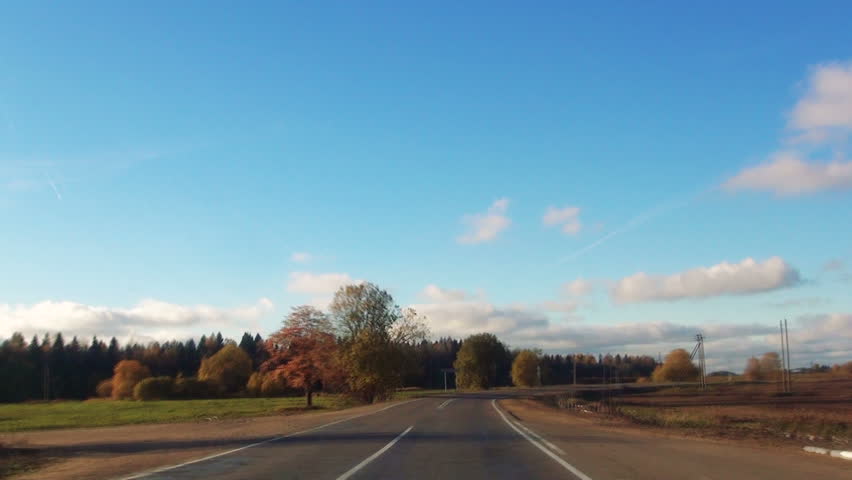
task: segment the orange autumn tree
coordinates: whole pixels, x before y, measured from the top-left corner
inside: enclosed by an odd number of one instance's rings
[[[284,326],[268,338],[266,345],[270,357],[262,366],[262,371],[283,376],[289,386],[302,389],[305,395],[307,407],[312,406],[313,393],[320,383],[330,381],[336,377],[336,360],[337,344],[331,323],[326,315],[313,307],[304,305],[293,308],[284,321]]]

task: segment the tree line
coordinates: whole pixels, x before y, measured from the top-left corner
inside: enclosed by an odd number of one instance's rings
[[[29,342],[18,332],[0,345],[0,402],[48,399],[83,399],[95,396],[118,398],[198,398],[234,395],[265,396],[303,394],[309,405],[315,391],[343,392],[367,402],[389,397],[399,387],[444,388],[486,388],[515,384],[556,384],[577,382],[628,381],[650,375],[657,366],[653,357],[622,355],[542,355],[538,352],[512,350],[491,333],[473,335],[463,340],[448,338],[429,340],[424,320],[413,310],[398,307],[390,294],[372,283],[344,286],[336,294],[326,313],[309,306],[296,306],[284,320],[282,327],[265,338],[258,334],[245,333],[239,341],[224,338],[220,333],[205,335],[198,340],[120,344],[114,337],[107,342],[96,337],[86,343],[75,337],[68,341],[60,334],[32,338]],[[517,370],[513,373],[513,361],[524,358]]]

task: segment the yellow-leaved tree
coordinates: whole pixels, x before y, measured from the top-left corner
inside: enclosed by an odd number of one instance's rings
[[[535,352],[528,350],[523,350],[516,355],[512,365],[511,375],[513,384],[517,386],[528,387],[534,386],[538,384],[538,374],[539,360],[538,356]]]

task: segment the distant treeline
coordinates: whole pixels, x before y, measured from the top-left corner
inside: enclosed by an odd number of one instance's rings
[[[245,333],[239,341],[224,338],[220,333],[202,336],[199,340],[155,342],[144,345],[137,343],[122,345],[114,338],[105,342],[96,337],[89,342],[81,342],[75,336],[68,343],[62,334],[33,337],[28,343],[21,334],[17,333],[0,345],[0,402],[11,402],[45,399],[85,399],[96,395],[95,389],[100,382],[112,377],[115,365],[122,360],[136,360],[146,366],[153,376],[183,377],[196,377],[203,358],[217,354],[226,344],[235,344],[251,358],[255,372],[268,358],[266,343],[261,335]],[[632,381],[639,377],[649,376],[656,366],[656,361],[648,356],[578,354],[576,372],[579,383],[598,383],[604,381]],[[444,372],[451,368],[463,341],[451,338],[442,338],[434,341],[422,341],[416,347],[416,366],[407,373],[402,383],[405,387],[444,388]],[[573,383],[574,355],[542,355],[541,360],[541,379],[543,384],[558,384]],[[515,352],[507,352],[506,356],[496,362],[496,382],[498,386],[511,384],[510,371]],[[455,388],[454,377],[450,371],[446,376],[448,388]]]

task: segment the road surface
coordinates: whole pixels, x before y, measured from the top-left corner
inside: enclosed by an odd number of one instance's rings
[[[336,479],[551,479],[558,478],[587,480],[616,479],[755,479],[852,478],[852,465],[840,460],[812,457],[786,450],[737,446],[699,440],[679,439],[604,430],[589,424],[566,424],[555,419],[565,416],[546,411],[514,413],[512,401],[502,403],[498,394],[433,397],[393,404],[376,412],[216,453],[204,459],[120,478],[153,480]]]

